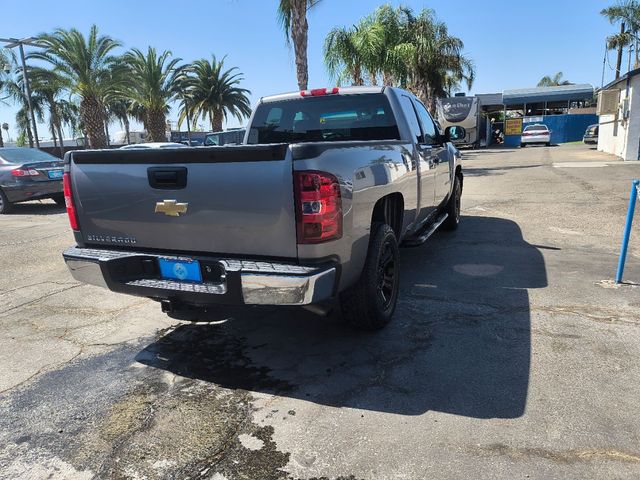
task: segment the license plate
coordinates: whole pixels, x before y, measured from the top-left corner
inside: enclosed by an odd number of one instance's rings
[[[175,259],[158,258],[162,278],[181,281],[198,282],[202,282],[202,280],[199,261],[187,259],[173,260]]]
[[[59,170],[52,170],[48,171],[48,177],[51,179],[59,179],[63,178],[63,170],[61,169]]]

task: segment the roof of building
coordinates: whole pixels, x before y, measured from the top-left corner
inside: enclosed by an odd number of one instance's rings
[[[521,89],[505,90],[502,95],[503,103],[507,105],[558,101],[581,100],[592,98],[595,90],[591,84],[577,84],[575,85],[567,85],[547,87],[540,87]]]
[[[606,90],[616,86],[618,84],[625,81],[630,78],[639,74],[640,74],[640,68],[627,72],[625,75],[622,76],[618,79],[614,80],[608,84],[599,89],[600,90]]]
[[[475,94],[479,101],[482,106],[503,106],[502,99],[502,93],[488,93],[486,94]]]

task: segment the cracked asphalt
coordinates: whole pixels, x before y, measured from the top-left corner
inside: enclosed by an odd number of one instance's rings
[[[69,276],[60,254],[72,241],[64,211],[52,203],[19,204],[13,214],[0,217],[0,479],[8,479],[310,479],[409,479],[444,478],[640,479],[640,224],[635,226],[626,271],[627,284],[617,287],[612,283],[632,178],[640,178],[640,164],[625,164],[579,144],[558,147],[466,152],[462,223],[457,233],[438,233],[422,247],[401,250],[402,288],[395,321],[381,333],[362,334],[343,327],[337,314],[324,319],[298,310],[261,309],[247,311],[217,324],[187,324],[164,316],[156,303],[78,284]]]

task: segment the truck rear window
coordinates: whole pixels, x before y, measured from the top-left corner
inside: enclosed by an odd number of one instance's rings
[[[334,141],[377,140],[388,140],[399,139],[399,133],[393,113],[385,94],[369,94],[319,96],[263,103],[258,106],[251,126],[248,140],[248,144],[279,143],[292,143]]]

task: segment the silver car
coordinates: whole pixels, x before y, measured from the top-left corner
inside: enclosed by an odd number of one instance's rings
[[[188,147],[182,143],[166,142],[151,142],[149,143],[130,144],[120,147],[121,150],[145,150],[152,149],[183,148]]]
[[[551,131],[546,125],[542,124],[536,124],[534,125],[530,125],[525,127],[521,137],[521,146],[524,147],[531,144],[543,144],[547,146],[551,146]]]

